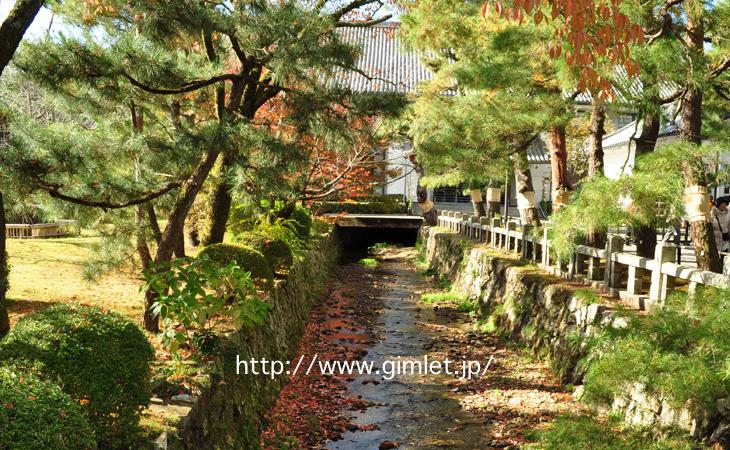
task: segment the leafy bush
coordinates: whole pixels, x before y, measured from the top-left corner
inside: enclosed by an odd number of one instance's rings
[[[99,308],[76,305],[57,305],[21,319],[11,331],[0,343],[0,361],[14,364],[19,369],[25,370],[49,381],[58,382],[63,391],[82,406],[81,410],[93,427],[98,445],[105,448],[127,448],[134,445],[139,435],[139,415],[150,399],[149,373],[154,352],[146,337],[136,325],[120,314],[104,311]]]
[[[238,244],[217,243],[203,248],[198,255],[199,258],[206,258],[222,267],[228,266],[231,262],[235,262],[237,266],[250,273],[250,276],[258,287],[263,288],[270,287],[273,279],[273,273],[270,266],[263,254],[259,251],[249,246]]]
[[[693,300],[683,295],[676,295],[667,300],[666,308],[654,310],[646,316],[635,317],[628,328],[593,344],[591,352],[598,355],[589,366],[585,381],[584,401],[596,403],[605,403],[634,383],[641,383],[647,393],[661,395],[678,406],[690,402],[700,405],[710,412],[716,410],[716,399],[730,396],[730,334],[726,332],[730,327],[730,292],[706,289],[697,293]]]
[[[147,282],[145,289],[150,288],[159,294],[152,310],[159,314],[162,319],[163,330],[160,335],[165,345],[173,352],[182,346],[195,352],[199,351],[205,354],[212,352],[220,338],[218,325],[220,321],[230,319],[237,328],[261,322],[267,310],[267,304],[258,298],[250,273],[241,268],[234,260],[224,265],[211,261],[205,253],[195,259],[179,258],[161,268],[149,269],[143,273]]]
[[[91,449],[96,448],[93,432],[87,419],[83,416],[80,405],[72,400],[70,396],[62,391],[60,387],[50,382],[40,380],[35,376],[12,367],[0,367],[0,435],[2,439],[0,448],[11,450],[58,449]]]
[[[309,238],[312,225],[312,219],[308,209],[298,205],[294,209],[289,217],[285,222],[286,226],[290,227],[297,235],[300,240],[305,241]]]
[[[261,252],[266,259],[270,267],[276,270],[289,267],[293,261],[293,254],[290,246],[285,240],[275,237],[270,237],[258,231],[244,233],[234,236],[234,242],[249,246]]]

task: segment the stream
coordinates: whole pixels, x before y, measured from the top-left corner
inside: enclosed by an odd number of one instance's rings
[[[353,422],[362,425],[377,425],[377,429],[369,431],[347,431],[340,440],[328,443],[327,449],[376,449],[384,442],[399,443],[401,449],[472,448],[483,448],[491,441],[484,434],[484,421],[474,417],[460,406],[460,399],[465,396],[452,387],[455,375],[438,375],[411,373],[393,374],[393,361],[417,360],[420,364],[427,355],[432,360],[441,360],[432,350],[437,336],[454,332],[462,332],[471,327],[462,323],[449,324],[448,318],[437,316],[432,308],[422,308],[415,294],[427,288],[427,282],[408,261],[413,258],[410,250],[390,250],[382,255],[375,270],[381,283],[380,299],[383,307],[379,332],[380,341],[370,348],[363,359],[375,362],[375,367],[383,367],[383,362],[390,361],[387,375],[376,376],[363,374],[348,383],[348,390],[375,405],[355,415]],[[424,324],[440,324],[438,329],[429,328]]]
[[[441,291],[414,263],[417,253],[413,247],[389,247],[375,252],[368,266],[359,261],[365,254],[348,254],[335,269],[329,288],[315,306],[299,349],[305,368],[316,354],[320,359],[372,363],[372,371],[332,374],[315,371],[292,378],[283,389],[271,414],[274,419],[263,435],[262,447],[267,450],[289,448],[357,450],[419,449],[516,449],[530,441],[528,432],[554,420],[556,415],[575,409],[571,394],[564,389],[544,364],[534,358],[523,348],[495,333],[479,332],[476,318],[449,302],[432,305],[421,301],[421,294]],[[459,378],[463,360],[480,362],[480,373],[468,378]],[[442,372],[419,370],[416,361],[423,367],[424,358],[441,363]],[[443,373],[443,362],[451,361],[451,374]],[[405,370],[394,373],[396,362]]]

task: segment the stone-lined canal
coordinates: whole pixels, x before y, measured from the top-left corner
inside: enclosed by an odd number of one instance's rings
[[[272,412],[272,424],[264,434],[264,447],[279,448],[285,439],[294,448],[361,449],[443,449],[503,448],[517,446],[525,442],[524,432],[553,417],[556,413],[573,407],[570,395],[564,392],[542,364],[534,361],[523,351],[491,334],[478,332],[477,320],[450,303],[431,305],[420,301],[421,293],[437,290],[413,263],[417,255],[413,248],[388,248],[377,251],[377,265],[367,266],[355,260],[338,265],[329,290],[316,305],[300,348],[304,363],[308,366],[314,354],[319,355],[311,374],[295,376],[283,390]],[[324,375],[317,368],[322,360],[362,361],[373,365],[371,373]],[[479,362],[483,374],[467,379],[460,378],[463,360]],[[448,359],[452,374],[443,374]],[[424,361],[437,373],[426,373]],[[403,373],[394,373],[398,365]]]

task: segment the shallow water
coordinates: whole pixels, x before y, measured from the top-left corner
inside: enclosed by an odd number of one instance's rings
[[[414,374],[397,374],[391,380],[388,374],[357,375],[348,385],[348,390],[375,404],[363,412],[356,412],[354,422],[360,425],[378,425],[373,431],[350,431],[343,433],[342,439],[326,444],[327,449],[377,449],[384,441],[399,442],[399,449],[472,449],[489,447],[488,424],[461,408],[459,401],[463,396],[453,388],[454,375]],[[431,360],[439,360],[430,350],[437,335],[465,329],[468,325],[456,323],[434,313],[433,309],[419,307],[416,293],[428,288],[427,282],[410,262],[409,250],[390,250],[383,253],[375,273],[382,286],[380,293],[383,308],[379,333],[381,340],[369,348],[363,360],[375,362],[375,367],[390,368],[393,361],[416,360],[423,361],[426,356]],[[438,324],[442,327],[429,327],[425,324]]]

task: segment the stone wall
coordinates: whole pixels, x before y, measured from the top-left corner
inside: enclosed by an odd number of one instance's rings
[[[215,362],[215,368],[204,391],[188,415],[181,421],[178,439],[169,441],[169,446],[190,449],[258,449],[260,432],[265,423],[265,419],[285,381],[285,377],[272,378],[265,375],[236,375],[236,356],[240,355],[241,360],[262,359],[286,361],[295,357],[299,341],[305,329],[314,300],[323,291],[329,274],[339,255],[339,240],[335,232],[321,238],[301,261],[296,262],[285,279],[278,282],[269,299],[271,306],[265,324],[236,332],[229,336]]]
[[[628,325],[627,312],[623,309],[611,309],[611,302],[595,302],[595,296],[576,294],[577,290],[587,288],[549,275],[536,266],[468,239],[458,234],[435,227],[423,227],[420,238],[430,270],[450,281],[457,292],[479,302],[481,317],[494,319],[500,331],[523,343],[547,361],[563,383],[580,384],[586,369],[580,362],[587,352],[583,344],[588,336],[605,327],[624,327]],[[600,407],[622,413],[628,424],[685,430],[696,438],[701,438],[713,442],[721,442],[730,435],[730,409],[723,398],[720,414],[712,417],[692,407],[676,408],[665,399],[652,397],[646,394],[640,385],[626,387],[625,392],[615,398],[613,404]]]

